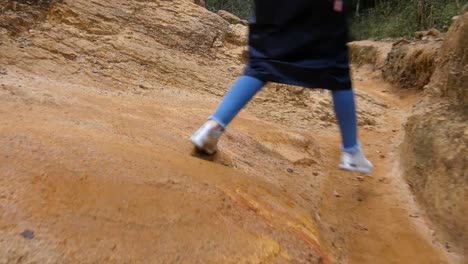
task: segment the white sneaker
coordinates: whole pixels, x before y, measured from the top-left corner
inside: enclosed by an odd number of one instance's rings
[[[341,157],[341,162],[339,166],[340,169],[358,172],[370,174],[373,170],[373,166],[371,162],[367,159],[361,149],[359,151],[353,154],[348,153],[344,152]]]
[[[218,123],[214,120],[210,120],[205,123],[191,138],[192,142],[198,150],[207,154],[212,155],[217,151],[217,144],[222,133],[223,132]]]

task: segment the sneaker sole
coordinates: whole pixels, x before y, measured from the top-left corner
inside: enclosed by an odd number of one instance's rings
[[[217,150],[207,149],[205,145],[204,145],[193,137],[192,136],[191,140],[196,149],[200,152],[207,153],[205,154],[211,155],[215,154]]]
[[[371,174],[373,169],[374,168],[372,168],[354,167],[341,164],[339,166],[340,169],[354,172],[358,172],[367,174]]]

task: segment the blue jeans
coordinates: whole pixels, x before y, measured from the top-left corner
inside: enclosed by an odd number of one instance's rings
[[[225,129],[229,124],[247,103],[264,87],[266,83],[253,77],[245,76],[241,76],[234,84],[225,96],[215,112],[210,118],[211,120],[215,120]],[[332,92],[335,113],[337,118],[341,133],[344,151],[350,153],[354,153],[360,149],[357,137],[357,121],[354,94],[353,90],[340,90]]]

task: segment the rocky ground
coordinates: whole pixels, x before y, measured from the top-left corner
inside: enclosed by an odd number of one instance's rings
[[[400,162],[400,142],[406,149],[407,161],[420,159],[414,145],[420,137],[406,138],[404,125],[415,104],[427,93],[416,89],[402,89],[400,81],[418,84],[418,88],[447,94],[447,98],[460,98],[465,82],[453,81],[462,88],[456,93],[430,85],[436,81],[405,78],[389,80],[384,72],[405,73],[386,61],[399,56],[394,44],[361,43],[358,50],[353,47],[353,72],[358,99],[362,142],[377,170],[370,176],[338,171],[339,139],[328,92],[270,84],[234,122],[220,144],[221,152],[211,159],[194,153],[188,138],[206,118],[229,86],[242,71],[245,60],[246,27],[243,22],[209,12],[196,1],[88,1],[22,1],[0,0],[0,263],[361,263],[462,263],[465,240],[449,235],[453,229],[441,228],[437,210],[426,211],[434,203],[429,199],[420,207],[426,185],[414,184],[413,164]],[[457,157],[453,164],[463,164],[454,172],[466,189],[466,163]],[[431,60],[440,52],[441,39],[428,42]],[[405,130],[412,131],[419,121],[414,117]],[[463,204],[463,188],[453,202]],[[428,66],[413,69],[432,73],[436,70]],[[463,127],[467,113],[457,109]],[[466,67],[466,61],[460,61],[461,73]],[[461,219],[449,227],[460,228]],[[429,170],[416,172],[432,177]],[[455,215],[465,206],[449,211]]]

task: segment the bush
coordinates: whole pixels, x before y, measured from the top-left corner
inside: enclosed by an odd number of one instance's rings
[[[409,37],[414,35],[415,31],[424,30],[435,28],[441,31],[446,31],[451,23],[452,17],[460,13],[463,6],[467,4],[468,0],[343,0],[349,4],[353,14],[352,19],[353,23],[352,28],[352,35],[354,39],[364,39],[373,38],[378,39],[396,37]],[[219,10],[226,10],[246,20],[251,14],[253,0],[206,0],[206,5],[208,9],[215,12]],[[329,1],[327,0],[309,0],[312,1]]]
[[[206,0],[205,2],[208,9],[215,12],[219,10],[225,10],[234,14],[244,19],[248,19],[251,14],[253,0]]]
[[[396,37],[410,37],[414,36],[415,31],[424,30],[435,28],[441,31],[446,31],[452,22],[452,17],[459,14],[461,6],[460,1],[438,0],[425,0],[427,1],[415,0],[411,1],[405,0],[389,0],[391,1],[379,2],[373,8],[365,9],[362,13],[353,15],[352,35],[354,39],[364,39],[373,38],[378,39]],[[425,3],[422,5],[418,3]]]

